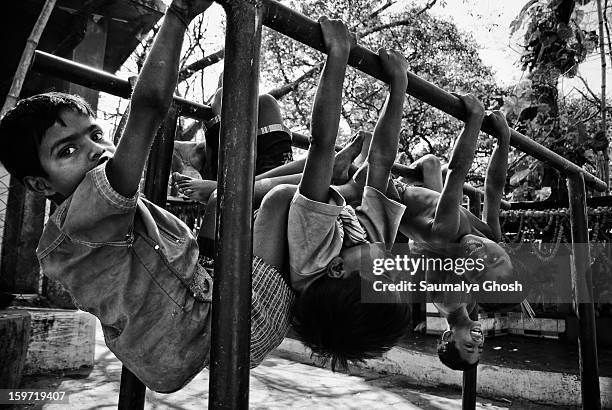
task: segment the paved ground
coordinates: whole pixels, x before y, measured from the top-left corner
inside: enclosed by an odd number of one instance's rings
[[[250,407],[256,409],[389,409],[431,409],[442,410],[459,409],[461,405],[460,392],[436,389],[426,389],[409,385],[404,377],[365,373],[350,375],[334,373],[328,370],[295,362],[280,353],[274,353],[251,373]],[[116,408],[121,367],[119,362],[105,346],[98,327],[96,343],[96,364],[91,372],[77,374],[25,378],[21,388],[51,389],[70,393],[70,404],[12,407],[26,409],[40,408],[49,409],[93,409]],[[204,371],[181,391],[168,395],[147,392],[146,409],[199,409],[207,407],[208,372]],[[535,410],[561,408],[524,402],[513,402],[500,398],[496,400],[479,399],[477,408],[494,410],[501,409]]]

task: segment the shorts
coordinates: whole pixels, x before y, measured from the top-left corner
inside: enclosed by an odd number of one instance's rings
[[[258,134],[256,166],[255,173],[257,175],[293,161],[291,138],[289,132],[284,129]]]
[[[281,124],[272,124],[258,129],[256,164],[255,165],[255,174],[257,175],[285,164],[293,160],[291,140],[291,132],[288,128]],[[220,130],[220,117],[218,115],[204,124],[206,144],[210,152],[211,170],[213,175],[217,176],[218,166],[219,134]]]
[[[290,326],[292,310],[295,296],[278,270],[265,262],[260,258],[254,255],[252,265],[252,286],[251,319],[250,368],[255,367],[261,363],[265,357],[281,343],[288,332]],[[214,273],[213,268],[213,259],[201,257],[199,262],[213,278]]]

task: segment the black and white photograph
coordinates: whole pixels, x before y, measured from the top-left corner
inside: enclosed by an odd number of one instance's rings
[[[343,409],[478,410],[612,409],[612,194],[610,168],[612,124],[612,1],[595,0],[5,0],[0,18],[0,103],[0,409]]]

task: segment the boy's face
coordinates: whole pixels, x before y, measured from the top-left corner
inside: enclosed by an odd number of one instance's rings
[[[448,339],[448,341],[455,341],[455,345],[459,352],[461,358],[471,364],[478,362],[484,346],[484,337],[480,322],[473,322],[468,325],[454,328],[452,333]]]
[[[95,123],[93,118],[75,111],[67,109],[60,114],[61,122],[56,122],[44,134],[38,153],[43,170],[47,173],[47,177],[26,177],[35,179],[28,184],[36,190],[43,193],[47,196],[58,196],[63,200],[72,194],[88,172],[104,161],[113,157],[116,148],[111,141],[104,138],[103,132],[99,125]]]
[[[514,270],[508,254],[500,245],[489,239],[484,237],[480,237],[472,234],[469,234],[462,237],[459,241],[465,253],[464,256],[475,260],[480,259],[484,266],[484,270],[480,271],[472,271],[464,273],[467,279],[474,283],[481,283],[486,280],[490,280],[503,281],[509,279],[512,275]]]
[[[342,258],[344,275],[341,277],[347,277],[352,274],[359,272],[364,272],[362,274],[371,273],[375,258],[376,259],[383,259],[388,256],[383,243],[368,244],[370,243],[342,249],[339,256]]]

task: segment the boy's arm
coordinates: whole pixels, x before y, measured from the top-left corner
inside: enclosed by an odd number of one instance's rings
[[[507,174],[507,169],[510,135],[510,131],[504,115],[501,111],[496,111],[489,114],[498,142],[493,152],[487,168],[487,173],[485,181],[485,188],[483,218],[490,228],[493,236],[491,239],[497,241],[501,241],[501,228],[499,222],[499,217],[501,202]]]
[[[321,75],[312,109],[311,130],[312,137],[300,185],[300,193],[309,199],[320,202],[326,202],[332,177],[335,153],[335,143],[338,130],[341,110],[342,87],[349,55],[351,49],[355,43],[354,37],[350,35],[347,27],[339,20],[330,20],[326,17],[322,17],[319,21],[323,34],[327,55],[327,59]]]
[[[439,199],[432,228],[434,235],[451,239],[458,231],[460,219],[459,209],[463,195],[463,184],[472,164],[476,149],[478,136],[484,115],[484,108],[481,102],[474,96],[468,94],[459,96],[464,104],[467,116],[464,128],[454,146],[448,166],[446,180]]]
[[[121,195],[131,197],[136,193],[148,154],[155,135],[170,107],[177,80],[179,58],[187,23],[210,6],[212,1],[204,0],[174,0],[166,13],[161,27],[156,36],[137,81],[131,98],[129,115],[126,127],[113,159],[107,165],[107,172],[110,184]]]
[[[389,80],[390,90],[375,128],[369,150],[367,160],[369,166],[365,185],[375,188],[381,192],[386,192],[391,169],[397,154],[405,94],[408,83],[407,73],[408,64],[405,58],[397,52],[380,49],[378,53],[385,74]]]

